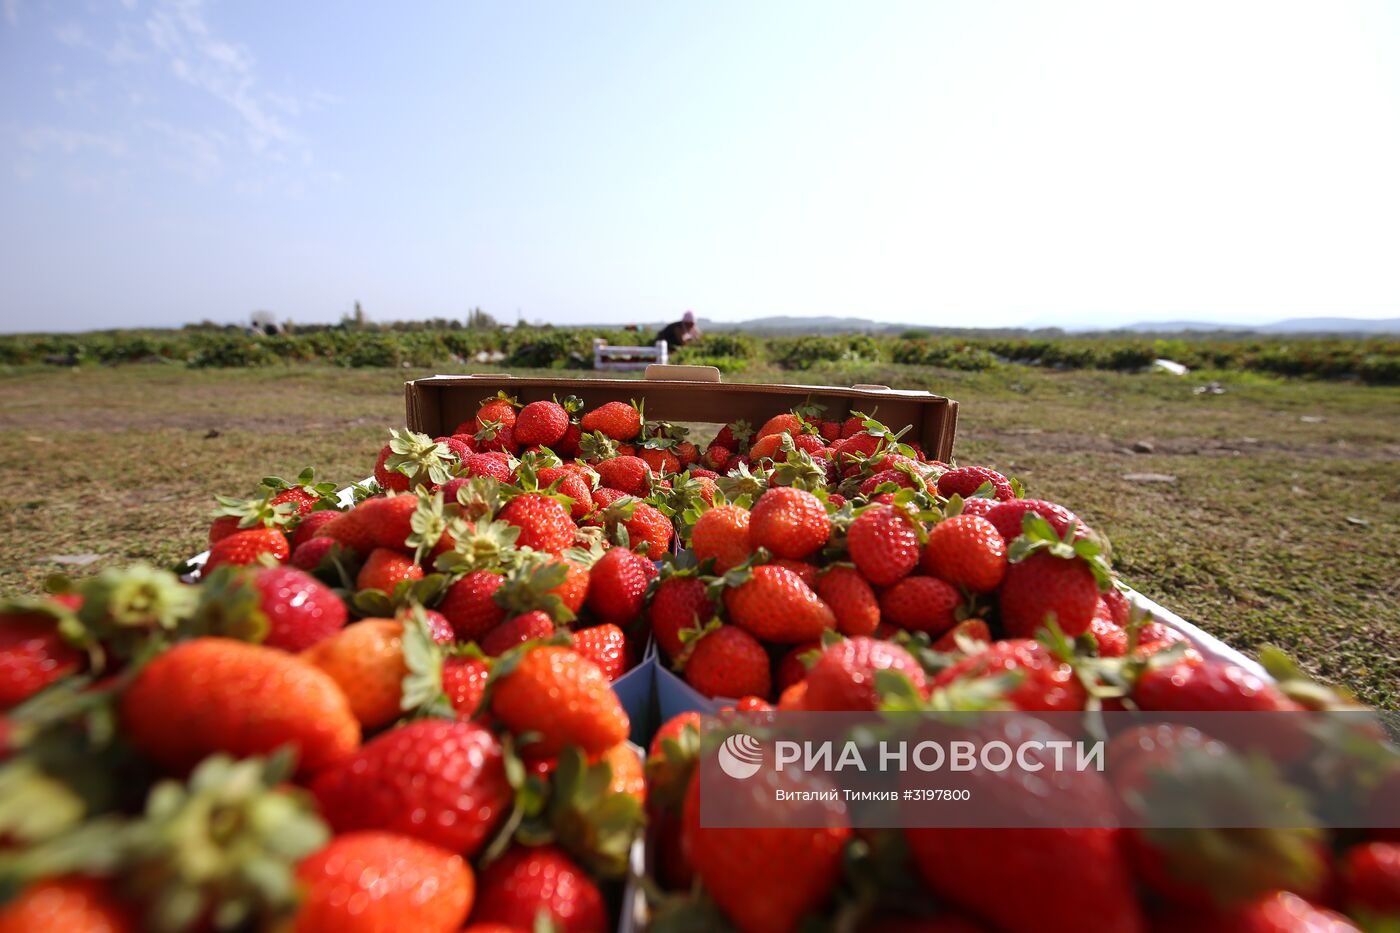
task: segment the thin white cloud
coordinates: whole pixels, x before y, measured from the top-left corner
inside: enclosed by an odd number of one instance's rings
[[[3,0],[3,16],[7,23],[12,26],[17,26],[19,22],[19,12],[20,4],[19,0]]]
[[[247,143],[254,152],[277,156],[280,150],[300,144],[296,134],[271,111],[278,109],[295,113],[286,106],[287,97],[274,101],[256,90],[256,62],[248,50],[215,34],[206,20],[203,0],[163,0],[146,19],[146,30],[151,43],[168,58],[171,71],[180,81],[206,92],[233,109],[243,124]]]
[[[162,160],[167,167],[200,181],[205,181],[219,174],[223,167],[222,151],[227,143],[226,136],[213,130],[197,130],[176,126],[160,120],[148,120],[145,125],[162,138],[165,144],[161,147]]]
[[[65,155],[72,155],[89,150],[99,151],[115,158],[124,158],[128,152],[128,146],[122,138],[109,134],[96,133],[78,129],[41,125],[19,130],[19,142],[22,147],[34,153],[61,153]]]

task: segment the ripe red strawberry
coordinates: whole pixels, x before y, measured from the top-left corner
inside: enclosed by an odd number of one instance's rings
[[[221,638],[199,638],[175,645],[145,666],[122,698],[121,713],[126,732],[135,746],[172,772],[182,773],[211,753],[222,751],[238,757],[266,754],[289,742],[297,749],[300,772],[313,773],[352,753],[360,743],[360,727],[344,694],[328,674],[297,656],[275,649]]]
[[[526,651],[515,668],[496,682],[491,700],[491,710],[505,726],[518,735],[532,733],[537,737],[521,747],[532,757],[556,757],[566,745],[577,745],[587,754],[598,754],[624,740],[628,733],[628,719],[606,677],[597,665],[572,649],[553,646],[540,646]]]
[[[518,412],[514,426],[514,436],[517,443],[523,446],[551,446],[563,437],[569,426],[569,417],[563,406],[554,401],[542,400],[527,404]]]
[[[313,539],[319,535],[320,531],[326,524],[339,518],[342,513],[329,509],[308,513],[297,525],[290,538],[290,546],[293,551],[306,542]]]
[[[506,454],[513,454],[518,451],[519,446],[514,437],[514,430],[513,426],[495,424],[487,422],[473,437],[473,443],[476,450],[483,452],[500,452]]]
[[[573,637],[574,649],[580,654],[597,664],[609,681],[616,681],[626,670],[626,637],[622,630],[614,624],[604,624],[576,631]]]
[[[1097,643],[1098,649],[1097,654],[1101,657],[1122,657],[1126,655],[1128,646],[1128,634],[1125,630],[1101,615],[1097,613],[1091,622],[1089,632],[1094,638]]]
[[[1171,665],[1147,669],[1142,673],[1133,689],[1132,698],[1142,709],[1156,711],[1278,712],[1300,710],[1300,706],[1291,700],[1275,685],[1235,665],[1214,661],[1199,663],[1182,661]]]
[[[299,652],[343,628],[347,619],[347,611],[344,603],[332,590],[307,573],[291,567],[262,568],[252,575],[252,582],[259,593],[259,607],[268,620],[269,628],[263,644],[292,652]]]
[[[815,589],[820,569],[813,564],[804,561],[779,558],[770,562],[789,570],[795,574],[810,588]]]
[[[847,547],[851,558],[862,575],[875,586],[889,586],[904,577],[918,565],[920,557],[920,545],[918,534],[909,517],[887,505],[878,505],[861,512],[850,525],[847,535]]]
[[[1241,906],[1228,909],[1198,912],[1170,911],[1153,922],[1153,933],[1173,933],[1185,930],[1194,933],[1361,933],[1361,929],[1345,917],[1320,907],[1293,893],[1280,891],[1272,893]]]
[[[579,456],[582,431],[578,424],[570,422],[562,438],[553,445],[554,451],[561,457],[567,459]]]
[[[585,414],[579,421],[582,432],[599,432],[616,441],[629,441],[637,437],[642,427],[641,415],[633,405],[619,401],[611,401]]]
[[[993,642],[985,651],[970,656],[943,670],[934,678],[933,687],[937,689],[946,688],[964,679],[984,679],[1011,672],[1021,672],[1022,680],[1006,695],[1006,699],[1019,709],[1027,711],[1075,711],[1083,709],[1088,694],[1068,663],[1056,658],[1040,643],[1025,638]]]
[[[972,498],[964,501],[962,514],[983,517],[989,517],[991,513],[1004,504],[1011,505],[1023,500],[1014,500],[1010,503],[1001,503],[993,499]]]
[[[354,623],[307,649],[300,657],[330,675],[346,697],[355,716],[365,729],[375,729],[390,723],[402,714],[402,689],[405,676],[409,673],[403,651],[403,623],[397,619],[381,618],[365,618]]]
[[[832,611],[793,571],[771,564],[754,567],[748,580],[725,590],[724,599],[730,620],[764,641],[783,643],[796,643],[818,639],[825,630],[836,628],[836,620]]]
[[[551,617],[543,611],[530,611],[508,619],[493,629],[479,640],[479,646],[484,653],[492,657],[498,657],[511,649],[530,641],[547,638],[555,632],[555,624]]]
[[[747,560],[753,552],[750,536],[751,517],[748,510],[736,505],[726,505],[706,511],[700,515],[691,532],[691,545],[698,561],[713,559],[715,572],[723,573]]]
[[[687,441],[679,441],[674,448],[674,453],[679,463],[681,469],[687,468],[698,462],[699,458],[699,451],[697,446],[693,442]]]
[[[504,576],[494,571],[486,570],[476,570],[467,574],[448,588],[437,608],[447,619],[452,626],[458,638],[463,641],[476,641],[505,620],[507,610],[493,599],[494,595],[504,582]]]
[[[989,593],[1002,583],[1007,567],[1007,544],[988,519],[970,515],[960,514],[937,523],[930,531],[921,562],[924,571],[956,586],[963,587],[974,593]]]
[[[507,929],[523,931],[537,929],[537,918],[546,918],[550,928],[561,933],[604,933],[611,929],[602,895],[593,880],[560,849],[550,845],[531,847],[517,845],[484,869],[480,881],[480,892],[473,920],[477,924],[498,924]]]
[[[1100,612],[1106,611],[1109,619],[1121,627],[1126,627],[1130,620],[1132,612],[1132,604],[1124,592],[1115,587],[1111,587],[1106,591],[1100,594]]]
[[[383,832],[354,832],[335,837],[326,846],[303,861],[296,874],[305,894],[293,927],[294,933],[384,933],[399,930],[412,930],[416,933],[451,933],[460,929],[472,909],[476,882],[470,865],[459,855],[408,836]]]
[[[650,561],[623,548],[613,547],[602,555],[591,570],[586,604],[591,611],[603,621],[625,627],[641,613],[646,589],[650,579],[647,569],[651,566]]]
[[[290,548],[285,534],[278,528],[250,528],[230,535],[216,542],[210,549],[204,568],[205,573],[221,565],[243,566],[256,563],[264,553],[279,562],[284,562],[290,557]]]
[[[662,650],[669,657],[676,657],[684,647],[679,634],[684,629],[701,626],[715,616],[716,608],[708,595],[706,583],[694,576],[670,576],[659,583],[647,608],[647,612],[653,634]]]
[[[1032,637],[1053,617],[1062,632],[1072,638],[1087,631],[1099,602],[1099,586],[1089,566],[1082,558],[1061,558],[1047,551],[1039,551],[1008,567],[999,595],[1002,622],[1009,635],[1019,638]]]
[[[468,719],[473,717],[480,707],[490,670],[486,662],[478,658],[450,656],[443,661],[442,689],[460,719]]]
[[[812,641],[793,646],[783,655],[776,668],[774,676],[775,687],[780,693],[795,684],[804,681],[808,670],[807,662],[814,659],[823,650],[820,641]]]
[[[973,496],[984,484],[991,483],[996,500],[1005,501],[1015,499],[1015,494],[1009,480],[1003,475],[991,469],[975,466],[970,466],[947,471],[940,476],[937,483],[938,493],[946,498],[956,494],[966,498]]]
[[[464,422],[455,428],[453,434],[475,434],[489,423],[495,423],[505,427],[514,427],[517,419],[517,406],[513,400],[496,398],[486,400],[479,408],[475,418],[470,422]]]
[[[323,816],[337,834],[362,830],[384,830],[411,836],[470,858],[482,848],[511,807],[514,795],[506,775],[502,747],[491,731],[476,723],[435,719],[421,719],[393,728],[365,744],[358,752],[318,774],[311,787]]]
[[[1343,857],[1340,871],[1344,902],[1348,910],[1354,913],[1365,912],[1378,916],[1400,917],[1400,844],[1389,842],[1372,842],[1351,847]]]
[[[934,650],[942,652],[961,652],[958,638],[988,644],[992,642],[991,632],[985,620],[978,618],[972,618],[961,622],[934,642],[932,646]]]
[[[31,883],[0,909],[0,933],[136,933],[138,925],[134,911],[104,881],[74,875],[40,880]]]
[[[537,493],[529,493],[512,498],[499,512],[497,518],[521,529],[516,545],[555,554],[559,554],[573,543],[577,527],[566,508],[551,497]]]
[[[1077,517],[1067,509],[1055,503],[1037,499],[1012,499],[989,506],[985,516],[996,528],[1005,541],[1009,543],[1022,534],[1024,515],[1033,513],[1045,518],[1057,535],[1062,537],[1070,525],[1079,521]],[[968,499],[964,504],[964,512],[968,511],[970,505],[980,503],[991,500]]]
[[[889,469],[879,471],[866,478],[860,485],[858,492],[862,496],[869,497],[878,488],[887,483],[891,483],[901,488],[915,488],[914,480],[905,471]]]
[[[674,530],[671,520],[656,508],[645,502],[637,502],[631,517],[624,520],[623,525],[627,531],[631,549],[642,551],[642,544],[646,545],[644,552],[648,559],[659,559],[669,552]]]
[[[548,488],[557,482],[556,492],[570,498],[573,502],[569,507],[571,517],[577,521],[587,515],[593,509],[592,492],[586,479],[579,473],[561,468],[546,468],[538,471],[537,478],[540,488]]]
[[[706,450],[702,462],[718,473],[724,473],[729,469],[729,465],[734,456],[734,451],[729,448],[712,443]]]
[[[879,708],[880,699],[875,682],[876,671],[888,670],[904,675],[921,694],[927,692],[926,677],[920,664],[908,651],[892,643],[865,637],[857,637],[842,640],[826,648],[807,671],[806,708],[815,711],[872,711]]]
[[[879,599],[882,620],[911,631],[926,632],[935,637],[951,629],[958,622],[957,611],[962,602],[960,594],[952,585],[934,577],[918,576],[904,578],[881,592]]]
[[[825,826],[809,828],[784,827],[776,820],[771,829],[703,827],[700,816],[700,782],[692,781],[684,802],[682,820],[683,844],[706,891],[738,928],[749,933],[782,933],[796,930],[803,915],[816,911],[829,898],[840,876],[843,852],[851,834],[848,819],[838,803],[827,808]],[[800,787],[790,773],[764,769],[752,779],[738,785],[733,793],[745,795],[743,803],[756,807],[770,808],[777,791]]]
[[[751,428],[745,423],[737,423],[725,424],[715,436],[712,444],[726,448],[734,452],[740,452],[744,450],[751,439],[755,436]]]
[[[770,661],[762,645],[752,635],[735,625],[724,625],[708,633],[694,643],[684,667],[684,677],[693,688],[706,697],[739,697],[749,695],[768,696],[771,685]]]
[[[335,521],[327,524],[320,530],[323,535],[333,538],[362,557],[367,555],[376,547],[403,549],[408,538],[412,533],[411,519],[418,506],[418,498],[412,495],[375,496],[365,500]]]
[[[634,456],[619,456],[599,462],[595,466],[602,486],[619,490],[629,495],[644,496],[648,494],[653,469],[642,459]]]
[[[65,641],[58,632],[56,619],[40,612],[0,612],[0,711],[17,705],[63,677],[76,672],[83,664],[83,654]]]
[[[369,553],[356,578],[356,589],[376,589],[392,594],[400,582],[421,580],[424,575],[423,568],[414,562],[412,557],[400,551],[383,548],[377,548]]]
[[[511,472],[508,458],[500,452],[480,452],[469,454],[461,460],[465,477],[491,477],[506,483],[510,480]],[[455,488],[451,497],[447,501],[455,500]]]
[[[407,492],[410,488],[410,479],[408,475],[397,471],[388,469],[386,462],[394,453],[390,445],[386,444],[380,449],[373,471],[374,479],[380,488],[387,491],[400,492]]]
[[[659,476],[671,474],[679,471],[681,467],[680,459],[671,451],[667,449],[648,447],[642,447],[639,452],[641,458],[655,475]]]
[[[752,509],[750,519],[750,539],[755,546],[766,547],[775,557],[799,560],[806,558],[826,544],[830,534],[830,520],[824,504],[811,492],[790,487],[772,487],[762,495]]]
[[[592,501],[594,506],[599,509],[603,509],[626,497],[628,494],[620,490],[605,486],[601,486],[593,490],[592,495]]]

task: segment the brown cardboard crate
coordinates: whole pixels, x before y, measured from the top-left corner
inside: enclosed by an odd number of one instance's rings
[[[925,391],[895,390],[882,386],[858,385],[849,387],[773,384],[723,383],[714,367],[654,365],[647,369],[645,380],[589,378],[515,377],[506,374],[440,375],[411,381],[405,384],[406,423],[411,430],[438,437],[474,416],[482,400],[503,390],[524,403],[568,394],[580,397],[588,410],[612,400],[644,402],[648,419],[681,422],[727,423],[743,418],[756,427],[774,415],[810,399],[826,407],[826,418],[841,419],[852,409],[870,414],[893,429],[912,427],[904,439],[918,442],[927,455],[946,461],[952,457],[959,403]]]

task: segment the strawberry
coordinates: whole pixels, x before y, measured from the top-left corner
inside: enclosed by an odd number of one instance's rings
[[[571,517],[577,521],[587,515],[592,510],[592,492],[586,479],[579,473],[561,468],[546,468],[538,471],[537,478],[541,488],[548,488],[558,482],[556,489],[559,494],[569,497],[572,501],[569,507]]]
[[[678,472],[681,466],[679,458],[668,449],[644,446],[640,451],[640,457],[653,473],[659,476]]]
[[[294,933],[383,933],[396,930],[412,930],[418,933],[449,933],[460,929],[472,909],[476,883],[471,867],[462,856],[411,837],[391,832],[353,832],[335,837],[326,846],[303,861],[296,872],[305,895],[293,927]]]
[[[818,910],[829,897],[841,876],[842,854],[852,834],[843,808],[835,802],[824,810],[825,825],[808,828],[785,827],[776,819],[770,829],[704,827],[700,815],[700,781],[692,781],[684,802],[682,818],[683,844],[706,891],[738,928],[749,933],[784,933],[796,930],[803,916]],[[752,779],[736,786],[732,793],[743,795],[743,804],[769,809],[777,791],[799,787],[791,773],[765,769]],[[809,809],[803,815],[816,818],[818,811]]]
[[[408,671],[403,652],[403,624],[396,619],[368,618],[350,625],[302,653],[301,657],[324,672],[339,686],[356,718],[367,729],[374,729],[393,721],[401,715],[402,682]]]
[[[514,426],[487,421],[473,436],[473,444],[478,452],[497,452],[505,454],[513,454],[517,452],[519,446],[514,437]]]
[[[472,439],[468,437],[440,436],[432,439],[434,443],[443,445],[447,447],[451,455],[448,459],[460,462],[461,459],[474,451]]]
[[[521,529],[516,545],[555,554],[559,554],[573,543],[577,528],[567,509],[557,501],[547,495],[536,493],[527,493],[513,498],[499,511],[498,518]]]
[[[582,431],[578,424],[570,423],[561,439],[554,444],[553,448],[558,455],[564,458],[571,458],[579,456]]]
[[[0,711],[18,705],[54,682],[79,670],[84,660],[82,652],[67,643],[59,633],[55,617],[42,611],[0,611]]]
[[[473,919],[476,924],[498,924],[509,929],[523,931],[538,929],[537,919],[544,918],[550,929],[563,933],[606,933],[611,927],[601,892],[589,876],[560,849],[549,845],[531,847],[518,844],[482,871],[480,893]]]
[[[812,641],[796,645],[787,650],[778,663],[774,676],[775,686],[780,693],[795,684],[804,681],[808,670],[808,662],[815,659],[823,650],[820,641]]]
[[[412,532],[411,520],[420,503],[416,495],[374,496],[365,500],[335,521],[323,526],[322,534],[335,539],[362,557],[367,555],[375,548],[403,549]]]
[[[691,532],[691,546],[697,559],[701,561],[712,559],[716,573],[723,573],[747,560],[754,550],[750,540],[750,514],[748,510],[736,505],[726,505],[706,511],[700,515]]]
[[[268,620],[268,631],[263,644],[292,652],[299,652],[343,628],[347,619],[347,611],[344,603],[333,591],[307,573],[291,567],[261,568],[252,576],[252,583],[259,593],[259,607]]]
[[[580,654],[597,664],[609,681],[616,681],[626,670],[626,639],[622,629],[613,624],[605,624],[579,630],[574,633],[573,640],[574,649]]]
[[[450,656],[443,660],[442,690],[460,719],[469,719],[475,715],[481,704],[490,670],[486,662],[478,658]]]
[[[774,565],[783,567],[797,575],[799,579],[810,588],[815,589],[819,573],[819,568],[813,564],[803,561],[779,558],[769,562]]]
[[[1017,671],[1022,679],[1005,696],[1016,708],[1027,711],[1074,711],[1083,709],[1088,694],[1068,663],[1057,658],[1040,643],[1025,638],[993,642],[985,651],[969,656],[938,673],[933,682],[934,689],[946,688],[964,679],[978,680]]]
[[[785,441],[791,444],[792,436],[785,433],[777,433],[764,436],[755,440],[749,452],[750,461],[757,462],[763,460],[771,460],[777,458]]]
[[[136,933],[138,926],[133,912],[111,889],[107,883],[94,878],[69,876],[38,880],[28,885],[0,909],[0,933]]]
[[[904,577],[918,565],[920,557],[920,545],[918,532],[908,516],[888,505],[876,505],[860,513],[851,524],[847,533],[847,546],[851,559],[864,577],[875,586],[889,586]]]
[[[203,567],[203,572],[208,572],[219,566],[230,565],[242,566],[257,563],[264,554],[279,562],[284,562],[290,557],[290,547],[285,535],[279,528],[252,528],[236,532],[218,541],[210,548],[209,555]]]
[[[399,551],[383,548],[377,548],[369,553],[356,578],[356,588],[361,589],[376,589],[392,595],[399,583],[421,580],[424,575],[423,568],[414,562],[413,558]]]
[[[644,496],[648,494],[653,471],[646,461],[634,456],[618,456],[598,463],[595,468],[597,472],[602,486],[619,490],[629,495]]]
[[[823,502],[810,492],[790,487],[774,487],[763,493],[750,512],[750,540],[755,546],[766,547],[775,557],[800,560],[808,557],[826,544],[830,534],[830,520]]]
[[[681,469],[687,468],[697,463],[699,459],[699,449],[693,442],[687,441],[680,441],[675,445],[674,452]]]
[[[917,576],[903,578],[880,593],[879,603],[882,620],[910,631],[925,632],[935,637],[949,630],[958,622],[957,613],[962,601],[959,593],[952,585],[934,577]]]
[[[1183,929],[1195,933],[1361,933],[1361,928],[1340,915],[1324,909],[1293,893],[1278,890],[1239,907],[1190,913],[1179,911],[1169,912],[1152,924],[1155,933],[1174,933]]]
[[[879,708],[880,697],[874,684],[877,671],[888,670],[904,675],[921,694],[926,693],[927,684],[923,668],[908,651],[892,643],[865,637],[857,637],[842,640],[826,648],[807,671],[806,708],[815,711],[872,711]]]
[[[637,437],[642,427],[641,413],[632,404],[612,400],[585,414],[580,420],[580,427],[583,432],[599,432],[616,441],[629,441]]]
[[[940,495],[949,498],[956,494],[966,498],[972,497],[983,485],[991,483],[994,498],[1000,501],[1007,501],[1015,498],[1015,493],[1009,480],[1003,475],[993,470],[977,466],[970,466],[947,471],[940,476],[937,482],[937,490]]]
[[[860,496],[869,497],[880,487],[888,483],[901,488],[915,488],[915,481],[904,471],[891,469],[878,471],[865,479],[860,485],[858,491]]]
[[[514,795],[507,777],[501,745],[488,729],[475,723],[422,718],[387,731],[365,744],[357,753],[318,774],[311,787],[323,816],[337,834],[360,830],[383,830],[410,836],[471,858],[481,849],[511,808]]]
[[[1301,710],[1300,706],[1285,695],[1273,684],[1235,665],[1214,661],[1199,663],[1182,661],[1165,667],[1147,668],[1139,678],[1132,692],[1133,701],[1144,710],[1163,711],[1279,712]]]
[[[1099,602],[1099,585],[1088,563],[1080,557],[1064,558],[1046,551],[1038,551],[1009,566],[1000,590],[1001,620],[1009,635],[1018,638],[1032,637],[1052,618],[1066,636],[1073,638],[1088,630]]]
[[[715,616],[716,608],[709,596],[706,584],[696,576],[664,576],[652,595],[646,610],[652,631],[662,651],[671,658],[680,654],[684,647],[679,634],[686,629],[703,625]]]
[[[724,600],[731,621],[762,640],[780,643],[797,643],[819,638],[824,631],[835,628],[836,620],[832,610],[793,572],[782,567],[770,564],[753,567],[741,582],[724,590]]]
[[[297,525],[290,539],[290,547],[294,551],[303,544],[319,536],[321,529],[330,522],[339,518],[342,513],[328,509],[308,513]]]
[[[985,518],[1002,505],[1012,505],[1023,500],[1013,500],[1009,503],[1001,503],[994,499],[971,498],[964,501],[962,514],[976,516]]]
[[[480,639],[480,647],[483,653],[491,657],[498,657],[510,650],[527,642],[547,638],[555,632],[555,622],[546,612],[536,610],[520,614],[506,620]]]
[[[524,446],[551,446],[563,437],[569,426],[569,416],[563,406],[554,401],[542,400],[527,404],[517,413],[514,428],[515,441]]]
[[[874,592],[866,581],[854,568],[844,565],[832,565],[817,578],[816,591],[820,598],[831,607],[836,618],[838,631],[847,636],[870,635],[880,622],[880,607]]]
[[[724,425],[719,431],[711,443],[737,453],[745,450],[749,442],[754,436],[752,429],[747,422],[740,421]]]
[[[387,443],[379,452],[373,471],[374,479],[380,488],[387,491],[400,492],[407,492],[410,488],[411,482],[409,477],[403,473],[390,469],[387,465],[387,461],[396,454]]]
[[[1095,616],[1092,620],[1089,631],[1097,643],[1097,653],[1099,657],[1122,657],[1126,655],[1128,646],[1128,634],[1125,630],[1096,612]]]
[[[145,665],[121,699],[121,719],[132,744],[172,772],[184,772],[212,752],[224,751],[237,757],[269,753],[285,743],[295,747],[301,772],[309,775],[352,753],[360,744],[360,727],[344,694],[329,675],[299,657],[275,649],[221,638],[197,638],[174,646]]]
[[[695,690],[707,697],[739,697],[751,694],[767,696],[771,686],[769,658],[761,643],[746,631],[734,625],[722,625],[695,641],[684,664],[684,678]]]
[[[1343,899],[1349,911],[1355,914],[1365,913],[1394,918],[1400,917],[1400,844],[1388,842],[1372,842],[1351,847],[1343,857],[1340,869]]]
[[[553,646],[541,646],[526,650],[513,668],[496,682],[490,702],[492,713],[516,735],[533,734],[535,738],[521,747],[534,757],[556,757],[566,745],[577,745],[587,754],[599,753],[624,740],[628,733],[628,719],[599,666],[571,649]]]
[[[586,605],[600,619],[626,628],[641,612],[650,577],[647,570],[651,565],[649,560],[621,547],[612,547],[593,565],[590,576]]]
[[[733,449],[717,444],[711,444],[705,451],[702,462],[718,473],[727,472],[731,459],[735,456]]]
[[[935,651],[944,652],[962,652],[958,642],[960,637],[965,640],[990,644],[992,640],[990,629],[985,620],[978,618],[972,618],[961,622],[934,642],[932,646]]]
[[[511,475],[508,457],[499,452],[476,452],[468,455],[462,459],[461,464],[465,478],[478,477],[491,477],[503,482],[509,482]],[[455,488],[452,493],[455,499]]]
[[[504,582],[504,576],[494,571],[486,570],[477,570],[468,573],[448,588],[437,608],[451,624],[458,638],[463,641],[476,641],[505,620],[507,610],[495,601],[493,596]]]
[[[960,514],[936,523],[930,531],[921,562],[924,571],[949,583],[976,593],[989,593],[1001,584],[1007,569],[1007,544],[988,519]]]
[[[974,503],[987,510],[985,516],[995,527],[1004,540],[1009,543],[1022,534],[1024,515],[1035,514],[1044,518],[1052,527],[1056,535],[1063,536],[1072,523],[1082,528],[1082,524],[1074,513],[1055,503],[1033,499],[1013,499],[1003,502],[991,500],[967,499],[964,504],[964,513],[968,512]],[[983,503],[993,502],[989,507]]]

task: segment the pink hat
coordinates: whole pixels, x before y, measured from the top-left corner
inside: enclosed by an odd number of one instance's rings
[[[684,314],[682,319],[685,324],[695,324],[695,316],[693,311],[687,310]]]

